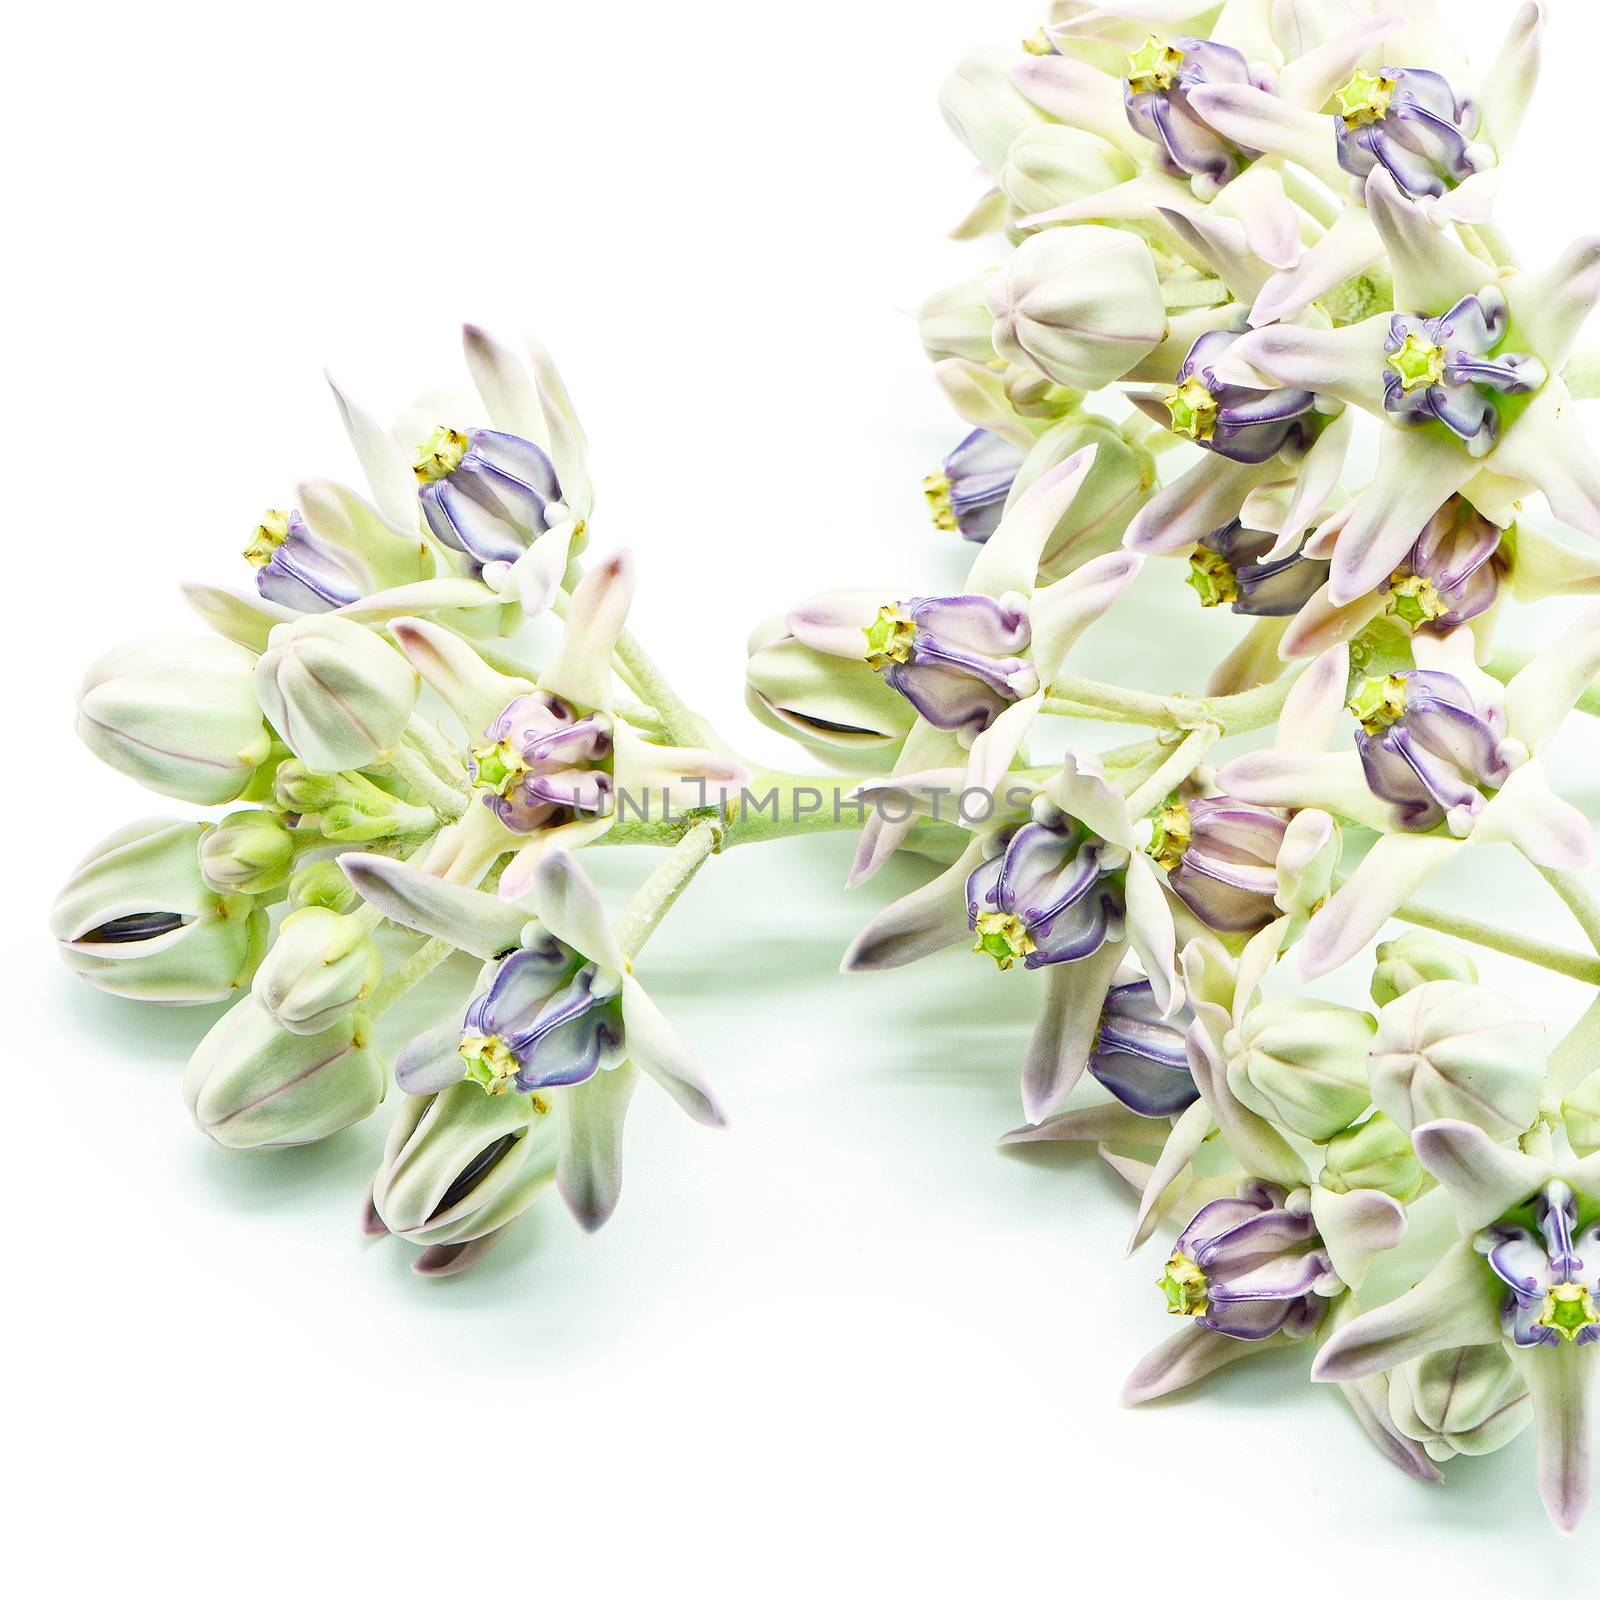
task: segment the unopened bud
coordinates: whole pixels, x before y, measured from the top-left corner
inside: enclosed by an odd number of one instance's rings
[[[212,1027],[192,1055],[184,1079],[184,1098],[198,1127],[217,1143],[231,1149],[295,1145],[318,1141],[370,1115],[385,1096],[385,1064],[370,1043],[370,1024],[362,1017],[349,1017],[321,1034],[298,1034],[280,1027],[251,995],[243,998]]]
[[[361,898],[342,869],[336,856],[303,862],[296,869],[288,885],[288,904],[293,911],[311,906],[343,913],[355,909],[361,902]]]
[[[501,1229],[525,1211],[553,1181],[560,1142],[559,1118],[548,1095],[512,1093],[489,1095],[476,1082],[464,1082],[437,1094],[403,1099],[391,1128],[372,1189],[372,1208],[389,1232],[431,1250],[467,1243]]]
[[[223,804],[238,798],[272,749],[272,739],[253,691],[254,655],[242,647],[222,638],[174,636],[122,645],[104,654],[91,666],[80,689],[77,733],[90,750],[105,763],[158,793],[203,805]]]
[[[1168,323],[1149,248],[1137,235],[1093,224],[1050,229],[1027,238],[987,289],[986,302],[994,317],[993,348],[1006,361],[1034,368],[1058,384],[1097,390],[1123,376],[1166,337]]]
[[[1445,1461],[1458,1454],[1478,1457],[1496,1451],[1516,1437],[1533,1418],[1528,1391],[1503,1347],[1496,1343],[1436,1351],[1404,1364],[1391,1373],[1388,1395],[1391,1419],[1402,1433],[1421,1444],[1434,1461]]]
[[[283,1027],[300,1034],[317,1034],[354,1015],[376,985],[382,973],[382,960],[364,925],[357,918],[310,906],[290,913],[280,924],[277,935],[254,979],[253,992],[258,1003]]]
[[[1131,179],[1138,170],[1131,158],[1091,132],[1050,122],[1022,130],[1012,141],[999,182],[1016,211],[1024,217],[1090,198]]]
[[[1544,1025],[1505,995],[1479,985],[1435,979],[1416,986],[1382,1007],[1370,1062],[1373,1101],[1405,1130],[1439,1118],[1471,1122],[1499,1140],[1527,1131],[1539,1113],[1547,1051]]]
[[[270,721],[307,769],[331,774],[387,761],[402,736],[416,703],[419,679],[400,651],[361,625],[335,615],[309,615],[274,628],[255,672],[256,693]]]
[[[79,865],[54,902],[50,921],[63,961],[76,973],[106,992],[139,1000],[188,1005],[216,1003],[249,981],[269,936],[267,916],[248,896],[216,893],[201,877],[197,851],[207,830],[204,823],[158,819],[130,825],[104,840]]]
[[[1381,1007],[1426,982],[1444,979],[1474,985],[1478,980],[1477,968],[1469,956],[1458,947],[1420,929],[1379,945],[1376,951],[1376,966],[1371,984],[1371,995]]]
[[[297,759],[283,762],[275,774],[274,800],[283,810],[299,817],[301,826],[318,829],[326,838],[342,843],[365,843],[397,835],[427,832],[437,825],[432,811],[408,804],[359,773],[347,772],[329,774],[313,772]]]
[[[1014,58],[1010,52],[996,48],[981,48],[969,52],[940,86],[939,105],[947,125],[990,174],[998,174],[1005,165],[1012,142],[1022,130],[1043,124],[1045,115],[1025,99],[1012,82],[1010,68]]]
[[[1228,1083],[1236,1097],[1251,1110],[1312,1141],[1323,1142],[1348,1127],[1370,1104],[1365,1061],[1376,1023],[1369,1014],[1329,1002],[1291,998],[1261,1002],[1249,1009],[1240,1028],[1229,1031],[1225,1039]]]
[[[206,883],[220,893],[265,894],[284,885],[293,867],[294,837],[280,815],[264,809],[247,809],[230,814],[202,836],[199,848],[199,869]]]
[[[993,318],[985,301],[985,294],[994,274],[986,272],[934,292],[923,303],[918,312],[919,331],[925,352],[931,361],[958,359],[985,365],[995,361],[995,352],[992,340]]]
[[[1381,1112],[1376,1111],[1363,1121],[1333,1136],[1324,1147],[1324,1166],[1318,1180],[1321,1186],[1339,1194],[1359,1189],[1379,1190],[1407,1204],[1422,1192],[1424,1171],[1413,1150],[1407,1133]]]

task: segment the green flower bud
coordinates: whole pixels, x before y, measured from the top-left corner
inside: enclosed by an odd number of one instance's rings
[[[1323,1187],[1339,1194],[1357,1189],[1377,1189],[1407,1204],[1422,1192],[1424,1172],[1413,1150],[1408,1135],[1389,1118],[1376,1111],[1364,1121],[1341,1132],[1327,1142],[1324,1149],[1325,1164],[1318,1180]]]
[[[986,272],[934,292],[923,302],[918,312],[919,331],[926,355],[932,361],[959,359],[985,365],[996,359],[992,343],[993,319],[983,297],[993,273]]]
[[[382,763],[389,758],[406,728],[417,699],[420,679],[403,655],[381,637],[358,624],[333,614],[312,614],[274,627],[255,671],[255,692],[269,720],[305,766],[313,772],[334,773]]]
[[[392,1125],[371,1192],[372,1210],[389,1232],[432,1250],[469,1243],[503,1228],[526,1210],[553,1181],[560,1144],[558,1116],[548,1095],[506,1094],[486,1095],[477,1083],[465,1082],[431,1096],[405,1097]]]
[[[246,809],[231,814],[202,836],[199,848],[199,870],[206,883],[220,893],[266,894],[280,887],[287,881],[294,861],[294,837],[279,813],[261,809]]]
[[[361,1016],[348,1017],[324,1032],[310,1035],[291,1032],[279,1026],[251,995],[243,998],[217,1021],[192,1054],[184,1079],[184,1099],[198,1127],[219,1145],[237,1149],[302,1144],[318,1141],[367,1117],[384,1098],[387,1076],[383,1061],[371,1044],[369,1022]]]
[[[1117,229],[1087,224],[1046,230],[1026,238],[986,290],[986,304],[994,317],[993,350],[1005,361],[1034,368],[1058,384],[1085,389],[1097,389],[1120,378],[1168,336],[1166,314],[1149,247],[1136,235]]]
[[[363,775],[351,772],[329,774],[313,772],[296,759],[283,762],[274,776],[274,801],[280,808],[299,817],[304,827],[318,829],[326,838],[343,843],[364,843],[399,835],[430,832],[438,825],[432,810],[408,804]]]
[[[910,702],[864,661],[821,653],[792,635],[781,615],[758,627],[749,639],[746,675],[746,701],[753,714],[766,725],[827,755],[857,757],[863,753],[874,753],[884,761],[892,760],[916,718]]]
[[[1382,1007],[1370,1063],[1373,1100],[1379,1107],[1406,1131],[1432,1119],[1449,1118],[1476,1124],[1498,1140],[1527,1131],[1539,1113],[1547,1052],[1545,1026],[1500,991],[1450,980],[1431,980],[1418,985]]]
[[[1249,1009],[1240,1028],[1229,1030],[1224,1042],[1229,1086],[1244,1105],[1289,1130],[1319,1143],[1348,1127],[1370,1104],[1366,1067],[1367,1054],[1376,1024],[1370,1014],[1324,1001],[1288,998],[1261,1002]]]
[[[1600,1072],[1593,1072],[1568,1096],[1562,1106],[1563,1120],[1569,1140],[1579,1157],[1586,1157],[1600,1149]]]
[[[1002,170],[1013,141],[1022,130],[1045,123],[1045,115],[1019,92],[1010,75],[1014,52],[987,46],[970,51],[942,83],[939,92],[940,109],[948,126],[991,175]]]
[[[302,863],[297,867],[289,883],[288,902],[291,909],[318,907],[342,913],[354,910],[362,901],[341,868],[336,857],[324,857]]]
[[[1426,982],[1446,979],[1471,985],[1478,981],[1477,968],[1469,956],[1458,947],[1429,933],[1418,930],[1406,933],[1399,938],[1379,945],[1376,952],[1376,966],[1371,984],[1372,999],[1382,1006]]]
[[[218,893],[202,879],[197,853],[208,831],[205,823],[157,819],[133,824],[104,839],[78,866],[54,902],[49,925],[65,964],[98,988],[123,997],[179,1005],[212,1004],[227,997],[250,980],[267,942],[268,916],[248,896]]]
[[[259,1005],[283,1027],[297,1034],[317,1034],[352,1016],[376,986],[382,973],[382,960],[364,925],[358,919],[320,908],[310,907],[292,912],[280,924],[277,935],[254,979],[253,992]]]
[[[1403,1434],[1421,1444],[1434,1461],[1445,1461],[1458,1454],[1477,1457],[1498,1450],[1515,1438],[1533,1418],[1530,1398],[1505,1349],[1494,1343],[1438,1351],[1410,1361],[1390,1374],[1389,1407],[1393,1423]]]
[[[173,636],[122,645],[100,657],[90,668],[79,691],[77,730],[81,739],[100,760],[158,793],[202,805],[224,804],[240,797],[273,747],[253,689],[254,655],[240,646],[222,638]]]
[[[1019,216],[1029,216],[1092,197],[1132,178],[1137,169],[1131,158],[1094,134],[1053,122],[1024,130],[1011,143],[1000,179],[1000,185]]]

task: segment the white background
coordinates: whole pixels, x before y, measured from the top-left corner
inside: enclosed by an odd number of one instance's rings
[[[211,1149],[190,1127],[177,1090],[186,1055],[214,1013],[147,1011],[78,985],[58,967],[42,928],[51,894],[101,834],[164,809],[97,768],[71,737],[73,686],[88,660],[125,636],[191,626],[174,591],[180,576],[239,583],[248,528],[299,476],[353,472],[320,376],[325,362],[380,411],[460,378],[454,324],[537,330],[559,355],[592,437],[601,511],[596,544],[629,543],[641,568],[638,628],[735,741],[782,761],[783,744],[752,729],[740,703],[742,638],[762,616],[829,582],[959,583],[962,554],[925,526],[918,479],[957,436],[923,366],[908,312],[976,260],[941,238],[975,192],[969,160],[944,133],[933,102],[945,68],[972,42],[1020,38],[1037,20],[1027,3],[197,5],[31,9],[10,37],[6,531],[14,576],[3,629],[7,657],[5,1255],[17,1591],[951,1593],[1023,1583],[1042,1589],[1272,1589],[1370,1576],[1390,1592],[1559,1590],[1584,1572],[1600,1529],[1564,1544],[1546,1526],[1532,1485],[1531,1443],[1455,1465],[1444,1489],[1414,1486],[1385,1466],[1298,1356],[1245,1363],[1186,1403],[1124,1411],[1116,1390],[1136,1356],[1171,1330],[1153,1285],[1160,1250],[1122,1259],[1126,1197],[1087,1156],[1002,1156],[993,1139],[1017,1119],[1015,1074],[1033,1001],[1025,983],[989,979],[959,951],[885,979],[840,978],[837,954],[867,912],[916,873],[899,865],[848,899],[841,837],[715,861],[641,969],[714,1073],[734,1126],[714,1135],[642,1091],[631,1124],[622,1208],[609,1228],[584,1239],[552,1200],[463,1280],[425,1283],[408,1273],[408,1250],[355,1227],[387,1113],[318,1149],[251,1156]],[[1592,84],[1600,20],[1558,3],[1555,59],[1503,210],[1536,255],[1599,220],[1590,181]],[[1557,906],[1515,860],[1491,858],[1436,888],[1441,901],[1574,941]],[[1193,671],[1159,619],[1093,642],[1081,669],[1192,687]],[[1136,615],[1170,620],[1221,655],[1230,620],[1198,615],[1168,591]],[[1510,0],[1448,0],[1469,41],[1497,33]],[[1528,983],[1554,1024],[1574,1014],[1570,985]],[[1567,792],[1593,801],[1592,754],[1567,756]],[[609,857],[608,893],[643,865]]]

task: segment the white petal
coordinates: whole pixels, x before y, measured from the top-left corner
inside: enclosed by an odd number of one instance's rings
[[[1344,180],[1338,165],[1336,141],[1331,118],[1303,109],[1251,85],[1201,85],[1189,92],[1190,103],[1203,120],[1235,142],[1246,147],[1282,155],[1332,184],[1342,186]]]
[[[1388,427],[1383,431],[1373,483],[1354,502],[1338,536],[1328,590],[1330,600],[1337,604],[1351,603],[1376,589],[1395,569],[1437,510],[1474,475],[1478,463],[1452,438],[1436,438],[1431,430]]]
[[[1248,1173],[1292,1188],[1306,1183],[1308,1175],[1304,1161],[1274,1126],[1239,1102],[1229,1087],[1221,1052],[1204,1020],[1196,1020],[1185,1037],[1192,1076],[1229,1150]]]
[[[1510,842],[1537,866],[1564,872],[1583,872],[1595,865],[1596,853],[1593,825],[1580,809],[1551,791],[1540,761],[1534,758],[1517,769],[1477,816],[1470,836],[1475,843]]]
[[[1035,481],[1007,511],[988,541],[982,545],[969,573],[966,592],[998,598],[1010,592],[1031,593],[1044,548],[1067,512],[1093,463],[1097,447],[1091,445],[1074,453]]]
[[[1312,918],[1300,947],[1300,974],[1307,980],[1327,974],[1357,955],[1381,930],[1387,919],[1464,845],[1458,840],[1429,835],[1391,834],[1380,837],[1351,876]]]
[[[1592,311],[1600,300],[1600,236],[1591,234],[1574,241],[1551,266],[1507,280],[1506,297],[1514,321],[1516,348],[1533,350],[1552,372],[1559,372],[1566,364]]]
[[[494,428],[525,439],[545,450],[549,444],[538,396],[519,357],[482,328],[469,323],[463,327],[464,352],[473,383]]]
[[[1152,986],[1153,996],[1163,1016],[1171,1016],[1183,1004],[1184,994],[1176,975],[1176,935],[1172,912],[1161,880],[1148,858],[1136,850],[1127,863],[1125,881],[1126,937]]]
[[[1528,1199],[1550,1178],[1550,1165],[1516,1149],[1497,1144],[1483,1128],[1465,1122],[1443,1119],[1422,1124],[1413,1130],[1412,1143],[1420,1162],[1448,1193],[1454,1203],[1458,1224],[1463,1234],[1474,1234]]]
[[[1288,62],[1278,74],[1277,93],[1286,100],[1310,112],[1318,113],[1362,62],[1362,58],[1399,25],[1399,19],[1391,16],[1379,16],[1357,27],[1342,31],[1324,43]]]
[[[1172,1126],[1169,1136],[1143,1190],[1129,1245],[1130,1253],[1146,1242],[1177,1197],[1177,1186],[1186,1169],[1216,1125],[1208,1105],[1202,1098],[1190,1105]]]
[[[559,1093],[561,1144],[556,1173],[557,1186],[571,1213],[587,1231],[595,1231],[611,1217],[621,1196],[621,1143],[624,1120],[637,1075],[630,1061],[615,1069],[600,1071],[587,1081]]]
[[[445,627],[419,618],[402,616],[389,624],[388,630],[419,674],[456,714],[471,739],[479,738],[514,698],[532,692],[533,685],[525,679],[512,678],[489,667],[465,639]]]
[[[984,732],[974,739],[962,787],[994,793],[1011,767],[1039,715],[1044,699],[1044,690],[1040,689],[1030,696],[1007,707]]]
[[[1086,627],[1106,614],[1143,567],[1142,556],[1123,549],[1095,557],[1061,579],[1036,592],[1031,603],[1032,657],[1041,681],[1046,689]]]
[[[280,622],[293,622],[299,614],[288,608],[247,592],[209,585],[186,583],[181,586],[184,597],[201,618],[219,635],[259,654],[266,650],[268,633]]]
[[[1531,0],[1516,12],[1500,50],[1478,87],[1475,97],[1480,111],[1483,137],[1491,141],[1502,161],[1514,144],[1538,80],[1544,18],[1542,5]]]
[[[842,972],[881,970],[905,965],[931,953],[964,941],[968,935],[966,880],[982,858],[982,842],[974,840],[959,860],[926,884],[880,910],[854,940],[841,961]]]
[[[1294,267],[1281,271],[1268,280],[1251,307],[1249,321],[1254,328],[1296,316],[1324,294],[1382,259],[1385,247],[1364,208],[1345,207],[1326,234],[1308,250]]]
[[[379,510],[388,521],[398,528],[408,530],[419,527],[420,513],[416,479],[405,453],[392,431],[382,427],[363,409],[343,392],[330,375],[328,379],[343,423]]]
[[[1393,821],[1392,806],[1370,793],[1358,755],[1352,749],[1333,753],[1308,753],[1267,748],[1234,758],[1219,771],[1216,781],[1221,791],[1258,804],[1296,808],[1315,807],[1372,827],[1385,828]]]
[[[1287,751],[1308,753],[1328,750],[1344,714],[1350,669],[1348,647],[1339,643],[1318,656],[1300,675],[1289,692],[1279,718],[1275,739],[1276,748]]]
[[[612,700],[612,654],[623,629],[635,587],[634,565],[628,552],[619,552],[586,574],[569,601],[561,643],[553,660],[540,673],[539,688],[564,698],[583,710],[609,710]]]
[[[1495,271],[1465,249],[1452,234],[1434,225],[1418,205],[1402,194],[1391,175],[1381,165],[1368,177],[1366,189],[1367,208],[1387,250],[1394,282],[1394,303],[1397,310],[1414,314],[1440,315],[1466,296],[1476,294],[1495,278]]]
[[[547,853],[537,866],[530,889],[539,922],[556,938],[609,971],[624,971],[628,964],[618,947],[600,898],[573,855],[559,850]]]
[[[1303,250],[1298,212],[1285,195],[1281,174],[1270,162],[1260,161],[1249,167],[1225,187],[1210,209],[1217,214],[1236,217],[1243,226],[1250,251],[1270,268],[1290,269],[1302,258]]]
[[[1165,553],[1183,550],[1235,519],[1253,488],[1276,480],[1283,468],[1275,461],[1253,467],[1207,452],[1203,459],[1161,490],[1137,514],[1123,539],[1127,549],[1151,553]]]
[[[1026,452],[1036,441],[1036,434],[1017,417],[1009,402],[1001,374],[976,363],[958,358],[949,358],[934,364],[934,376],[957,415],[973,427],[997,434]]]
[[[1333,1334],[1313,1361],[1312,1376],[1315,1380],[1347,1382],[1392,1369],[1417,1356],[1453,1346],[1497,1342],[1500,1333],[1495,1294],[1484,1264],[1469,1242],[1458,1242],[1414,1288],[1386,1305],[1360,1315]]]
[[[1359,1189],[1340,1194],[1315,1185],[1312,1190],[1312,1214],[1336,1274],[1353,1290],[1359,1290],[1374,1256],[1399,1245],[1406,1231],[1407,1215],[1405,1207],[1392,1197],[1377,1190]]]
[[[1594,1469],[1594,1437],[1593,1396],[1597,1363],[1593,1348],[1537,1348],[1511,1351],[1513,1362],[1529,1389],[1534,1411],[1540,1493],[1552,1522],[1565,1533],[1575,1532],[1592,1496]]]
[[[1135,849],[1135,839],[1125,802],[1119,790],[1107,781],[1095,757],[1068,751],[1061,767],[1045,784],[1045,794],[1059,809],[1085,823],[1092,832],[1111,843],[1130,850]]]
[[[337,858],[346,876],[365,901],[394,923],[435,938],[441,938],[482,959],[490,959],[517,948],[529,914],[490,893],[447,882],[395,859],[352,851]]]
[[[1383,408],[1384,341],[1389,326],[1386,314],[1336,330],[1279,323],[1251,330],[1236,343],[1216,365],[1218,378],[1254,387],[1284,386],[1309,389],[1381,415]]]
[[[1125,1404],[1134,1405],[1175,1392],[1244,1357],[1280,1346],[1283,1341],[1276,1337],[1260,1341],[1236,1339],[1190,1324],[1145,1356],[1133,1370],[1121,1393]]]
[[[621,998],[625,1048],[629,1060],[657,1081],[692,1119],[706,1126],[721,1127],[727,1121],[692,1055],[674,1029],[635,978],[624,975]]]
[[[1055,964],[1045,969],[1043,1005],[1024,1061],[1021,1084],[1024,1115],[1036,1123],[1055,1111],[1081,1078],[1091,1050],[1107,992],[1121,957],[1121,945],[1109,939],[1096,953],[1079,961]]]

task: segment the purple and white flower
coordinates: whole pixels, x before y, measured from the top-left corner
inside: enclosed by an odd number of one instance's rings
[[[1132,976],[1112,984],[1106,996],[1088,1063],[1088,1073],[1130,1111],[1147,1118],[1177,1117],[1200,1097],[1189,1067],[1185,1036],[1193,1018],[1186,1004],[1170,1017],[1163,1016],[1148,978]]]
[[[1274,552],[1278,541],[1272,533],[1247,529],[1236,519],[1202,539],[1191,556],[1189,581],[1205,607],[1227,604],[1235,614],[1257,617],[1294,617],[1325,584],[1329,563],[1308,558],[1300,549],[1278,557]]]
[[[1600,1334],[1600,1156],[1562,1163],[1540,1154],[1498,1144],[1487,1131],[1465,1122],[1437,1120],[1413,1130],[1416,1155],[1453,1201],[1461,1237],[1408,1292],[1355,1318],[1331,1337],[1314,1363],[1312,1377],[1349,1383],[1394,1368],[1435,1350],[1501,1342],[1531,1394],[1538,1445],[1538,1480],[1546,1508],[1558,1528],[1571,1532],[1581,1519],[1592,1494],[1595,1361]]]
[[[1277,898],[1280,886],[1278,862],[1287,829],[1285,818],[1273,811],[1221,794],[1207,797],[1177,797],[1158,812],[1148,854],[1166,871],[1168,885],[1202,923],[1221,932],[1254,933],[1280,914]]]
[[[1357,179],[1365,180],[1376,167],[1384,168],[1409,198],[1440,197],[1494,162],[1494,151],[1474,140],[1481,119],[1475,101],[1455,89],[1441,74],[1424,68],[1384,66],[1374,73],[1359,69],[1335,94],[1337,109],[1333,118],[1339,166]]]
[[[935,526],[946,531],[959,531],[964,539],[983,544],[998,526],[1026,453],[1015,442],[1001,435],[979,428],[969,433],[945,459],[940,470],[925,479],[924,490]]]
[[[409,1095],[435,1095],[467,1080],[491,1094],[530,1093],[548,1096],[560,1119],[561,1147],[555,1181],[583,1225],[596,1228],[610,1215],[620,1192],[620,1136],[636,1068],[655,1079],[692,1119],[709,1126],[721,1126],[724,1116],[685,1046],[634,976],[592,886],[569,854],[556,850],[543,856],[529,880],[526,906],[449,882],[390,858],[356,854],[341,858],[346,874],[368,903],[399,925],[450,942],[488,962],[483,986],[454,1021],[410,1041],[395,1062],[396,1084]]]

